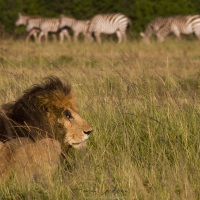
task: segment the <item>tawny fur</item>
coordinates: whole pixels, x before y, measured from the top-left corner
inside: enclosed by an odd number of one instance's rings
[[[0,152],[1,150],[0,159],[0,174],[1,180],[7,180],[12,177],[15,177],[17,181],[21,183],[25,183],[29,181],[42,181],[46,180],[50,181],[60,165],[61,146],[59,142],[53,139],[48,138],[40,140],[35,143],[27,138],[17,138],[9,141],[5,143],[1,143]]]

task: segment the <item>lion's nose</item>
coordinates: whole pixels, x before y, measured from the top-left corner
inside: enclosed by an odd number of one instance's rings
[[[90,135],[90,133],[94,130],[88,130],[86,131],[82,131],[85,133],[83,134]]]

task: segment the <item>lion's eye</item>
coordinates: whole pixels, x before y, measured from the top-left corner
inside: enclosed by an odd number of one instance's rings
[[[71,112],[69,110],[65,110],[64,113],[63,113],[65,118],[69,119],[73,118]]]

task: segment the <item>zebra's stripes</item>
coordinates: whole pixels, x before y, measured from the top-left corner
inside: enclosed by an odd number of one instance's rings
[[[42,18],[39,24],[40,32],[38,39],[39,44],[40,43],[43,36],[44,36],[45,41],[49,40],[48,39],[48,35],[50,32],[55,34],[56,33],[59,31],[59,18]]]
[[[100,38],[101,33],[108,34],[112,34],[116,33],[118,39],[118,43],[121,43],[122,41],[126,41],[126,32],[127,28],[131,23],[128,17],[121,13],[116,13],[114,14],[102,14],[96,15],[90,20],[77,20],[77,19],[65,16],[61,16],[60,18],[47,18],[43,17],[33,16],[24,15],[22,20],[19,16],[17,22],[16,20],[16,25],[25,25],[26,29],[29,33],[26,40],[29,40],[31,36],[35,36],[35,41],[38,34],[39,35],[37,41],[40,43],[43,37],[47,41],[49,33],[59,33],[61,43],[64,39],[66,36],[70,41],[70,36],[67,30],[71,28],[73,32],[73,38],[76,42],[80,33],[84,34],[84,39],[87,40],[92,39],[92,34],[96,38],[97,42],[101,43],[101,36]]]
[[[40,32],[37,26],[36,27],[28,28],[29,24],[31,21],[36,19],[37,18],[39,17],[26,15],[19,13],[18,16],[18,18],[16,22],[15,23],[16,26],[26,26],[26,31],[27,29],[28,34],[26,38],[26,42],[29,42],[31,37],[33,36],[34,40],[37,41],[38,33]]]
[[[82,33],[84,35],[84,39],[87,40],[87,32],[90,21],[91,20],[77,20],[77,19],[65,16],[61,16],[60,19],[60,27],[61,29],[70,28],[73,32],[73,39],[76,43],[77,42],[79,34]]]
[[[65,37],[69,40],[70,40],[70,36],[67,30],[60,31],[62,30],[59,29],[60,19],[58,18],[46,18],[38,16],[31,16],[27,15],[19,14],[18,18],[15,24],[17,26],[23,25],[26,26],[26,31],[29,33],[27,37],[26,38],[27,43],[33,35],[35,41],[40,43],[42,39],[43,35],[45,39],[46,42],[48,39],[48,35],[50,32],[54,34],[53,36],[55,36],[55,34],[59,33],[60,41],[61,42],[62,42],[64,37]],[[55,39],[57,37],[53,37],[55,41]]]
[[[194,34],[198,37],[196,38],[200,39],[200,15],[189,15],[185,16],[179,16],[163,17],[159,17],[153,20],[148,24],[146,29],[144,33],[140,33],[140,34],[143,38],[145,41],[149,41],[150,38],[153,33],[156,34],[158,40],[162,42],[170,33],[174,34],[177,38],[180,38],[181,34],[186,34],[186,35],[195,33]]]
[[[200,15],[189,15],[185,16],[177,16],[171,17],[169,21],[168,20],[168,24],[166,27],[163,32],[165,32],[165,35],[167,35],[171,33],[175,34],[175,36],[179,39],[181,34],[186,34],[186,35],[194,33],[199,40],[200,38]]]
[[[48,35],[49,33],[53,33],[54,34],[59,33],[60,41],[61,42],[63,42],[64,36],[68,38],[68,40],[70,40],[70,36],[67,30],[63,30],[63,32],[60,28],[60,18],[43,18],[40,23],[39,29],[40,27],[40,33],[38,38],[38,42],[40,43],[43,36],[44,36],[45,41],[49,40],[48,39]]]
[[[155,34],[157,38],[157,40],[161,42],[163,41],[165,36],[163,30],[163,28],[167,27],[168,23],[170,19],[169,17],[158,17],[156,18],[151,21],[150,22],[147,26],[144,32],[142,32],[141,31],[140,36],[144,39],[142,40],[148,43],[151,37]]]
[[[131,24],[129,18],[125,15],[121,13],[118,13],[114,14],[99,14],[94,16],[91,20],[89,25],[88,32],[89,34],[93,34],[96,39],[98,43],[101,43],[101,36],[100,38],[101,33],[108,34],[112,34],[116,33],[118,38],[118,43],[121,43],[122,41],[126,41],[126,33],[127,27]]]

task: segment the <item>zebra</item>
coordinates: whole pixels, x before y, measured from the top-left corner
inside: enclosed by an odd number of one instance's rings
[[[181,34],[189,35],[194,33],[199,40],[200,40],[200,15],[188,15],[184,16],[177,16],[171,17],[171,20],[169,20],[168,25],[161,31],[166,35],[167,35],[172,32],[173,33],[174,33],[177,38],[180,38]]]
[[[49,40],[48,39],[48,35],[50,32],[55,33],[57,33],[59,30],[59,22],[60,24],[59,18],[45,18],[41,19],[41,20],[39,24],[40,32],[38,39],[39,44],[40,43],[43,36],[44,36],[45,41]]]
[[[165,35],[163,30],[164,30],[163,28],[167,27],[171,18],[169,17],[158,17],[149,22],[144,32],[141,32],[140,35],[143,39],[144,42],[149,43],[150,39],[150,38],[154,33],[156,36],[158,41],[162,42],[164,39]]]
[[[28,26],[30,21],[35,19],[39,17],[35,16],[31,16],[19,13],[18,16],[18,18],[16,22],[15,23],[16,26],[26,26],[26,30],[27,30],[28,34],[26,38],[26,42],[29,42],[31,37],[33,36],[34,40],[37,41],[37,37],[39,32],[40,32],[38,28],[39,27],[34,27],[31,29],[27,29],[27,26]]]
[[[62,43],[64,36],[70,40],[70,36],[67,30],[64,30],[60,31],[59,28],[60,19],[58,18],[46,18],[38,16],[34,16],[26,15],[19,13],[18,15],[18,19],[15,24],[17,26],[23,25],[26,26],[26,31],[30,33],[28,35],[26,38],[27,43],[30,39],[32,35],[33,36],[35,41],[37,42],[41,42],[41,38],[42,38],[44,34],[46,41],[48,38],[48,33],[50,32],[57,33],[57,31],[59,32],[60,40]],[[53,30],[53,27],[57,27],[56,30]],[[42,33],[41,30],[41,26],[42,28]],[[55,41],[55,37],[53,37],[54,39]]]
[[[66,30],[63,28],[68,28],[72,29],[73,33],[73,38],[74,42],[77,42],[79,34],[82,33],[84,36],[85,42],[87,39],[87,31],[89,26],[90,20],[77,20],[77,19],[65,16],[62,15],[60,18],[60,28],[64,30]]]
[[[157,18],[151,22],[150,23],[147,27],[145,31],[145,33],[141,33],[141,37],[142,35],[144,39],[150,39],[148,38],[152,35],[148,33],[150,33],[151,32],[149,27],[152,27],[153,31],[156,33],[157,37],[161,42],[171,33],[172,33],[179,39],[181,35],[182,34],[186,34],[186,35],[194,33],[199,40],[200,40],[200,15],[189,15],[183,16],[177,15],[179,16],[174,16],[163,18]],[[155,28],[156,26],[157,28],[157,29]]]
[[[95,34],[94,35],[98,43],[101,43],[101,36],[100,38],[101,33],[108,34],[112,34],[116,33],[118,38],[118,43],[121,43],[123,40],[126,41],[126,31],[129,25],[131,25],[131,22],[129,18],[125,15],[121,13],[114,13],[110,14],[98,14],[94,16],[91,20],[89,25],[88,30],[89,35]]]
[[[60,21],[60,19],[58,18],[49,18],[37,17],[39,18],[30,19],[27,26],[27,31],[37,28],[40,30],[39,36],[37,42],[40,43],[43,36],[44,36],[45,41],[49,40],[48,39],[48,33],[51,32],[55,34],[55,33],[59,33],[60,41],[61,43],[63,40],[64,36],[68,38],[69,41],[70,39],[70,38],[69,34],[67,30],[60,31],[59,27]],[[52,38],[55,40],[55,37]]]

